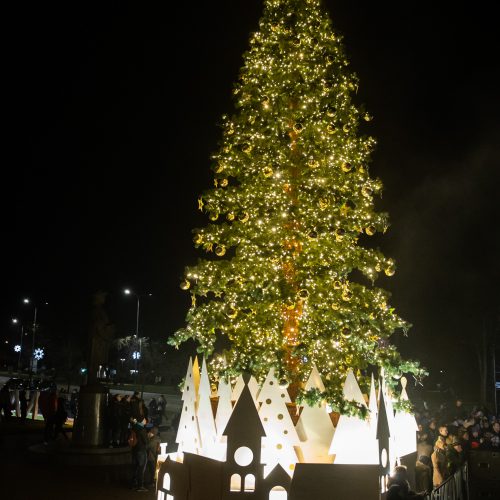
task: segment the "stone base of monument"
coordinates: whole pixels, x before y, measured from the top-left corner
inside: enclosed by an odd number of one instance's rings
[[[105,443],[105,418],[109,395],[109,389],[99,383],[92,384],[81,386],[78,401],[78,410],[74,425],[72,446],[93,447],[99,446]]]
[[[105,417],[107,409],[109,394],[108,388],[98,383],[80,386],[77,416],[75,420],[71,439],[35,445],[29,448],[30,458],[36,462],[50,462],[62,466],[88,467],[95,473],[111,478],[118,479],[129,477],[132,461],[131,451],[128,446],[115,448],[106,447],[105,430]]]

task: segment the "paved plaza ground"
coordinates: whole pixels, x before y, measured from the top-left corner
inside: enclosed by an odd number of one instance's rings
[[[50,459],[50,455],[40,457],[34,456],[29,450],[30,446],[43,444],[43,421],[29,421],[23,427],[15,418],[10,422],[0,424],[0,498],[8,500],[86,500],[90,499],[101,500],[135,500],[140,498],[152,500],[155,496],[155,491],[137,492],[130,489],[129,478],[132,472],[128,466],[121,466],[122,470],[108,471],[104,468],[61,465]],[[162,430],[162,440],[172,440],[173,436],[171,431]],[[62,441],[60,446],[66,446]]]

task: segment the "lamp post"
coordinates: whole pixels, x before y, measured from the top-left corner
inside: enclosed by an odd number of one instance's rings
[[[21,323],[21,329],[20,327],[21,333],[20,342],[19,346],[20,346],[18,358],[18,364],[17,362],[18,368],[18,372],[20,371],[21,359],[23,343],[24,329],[24,327]],[[12,321],[13,324],[17,324],[19,322],[17,318],[13,318]]]
[[[139,334],[139,326],[140,304],[140,296],[129,289],[128,288],[123,291],[127,295],[134,295],[136,298],[136,323],[135,334],[134,336],[136,340],[136,343],[139,342],[139,352],[141,352],[141,346]],[[135,368],[137,374],[137,366],[138,360],[137,356],[134,356],[135,362]]]
[[[35,343],[36,328],[37,314],[37,307],[35,304],[34,308],[34,312],[32,330],[32,346],[30,360],[30,379],[31,379],[33,372],[34,361]],[[23,303],[28,304],[32,303],[31,302],[29,298],[24,298]]]
[[[140,306],[140,295],[128,288],[123,290],[125,295],[134,295],[136,298],[136,327],[134,336],[136,340],[136,345],[138,344],[139,349],[138,351],[139,355],[134,355],[134,360],[135,372],[139,380],[138,364],[138,360],[142,358],[142,340],[139,334],[139,328]],[[153,296],[149,292],[148,296]],[[142,391],[141,392],[141,398],[142,396]]]

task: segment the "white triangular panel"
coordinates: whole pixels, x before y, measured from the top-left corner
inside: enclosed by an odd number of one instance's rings
[[[190,452],[195,454],[199,454],[201,450],[201,442],[196,414],[196,403],[197,397],[195,387],[195,380],[192,361],[190,358],[186,376],[183,387],[183,395],[182,393],[183,402],[179,424],[176,439],[176,443],[178,443],[178,453],[186,452]]]
[[[266,476],[273,468],[276,464],[280,463],[284,470],[292,476],[295,465],[298,461],[297,456],[293,447],[299,445],[300,441],[286,404],[287,400],[290,401],[288,393],[286,388],[280,388],[278,381],[274,375],[274,371],[272,368],[267,377],[258,399],[262,402],[259,413],[266,435],[262,441],[263,445],[262,452],[262,462],[266,464],[265,471]]]
[[[370,427],[369,420],[364,420],[355,416],[340,415],[336,430],[329,451],[330,454],[335,454],[334,464],[379,464],[378,449],[378,443],[375,436]],[[366,408],[366,404],[358,384],[351,369],[348,371],[343,391],[345,401],[354,401],[360,404]]]
[[[279,384],[275,376],[275,371],[273,366],[269,371],[263,384],[258,395],[257,402],[262,404],[266,399],[271,398],[276,396],[276,388],[278,388],[280,392],[280,396],[286,404],[291,402],[288,392],[286,388],[279,388]]]
[[[296,428],[298,434],[301,441],[300,447],[306,463],[332,463],[334,457],[329,454],[329,449],[335,430],[327,409],[327,404],[323,400],[320,405],[312,406],[304,405],[298,422]],[[324,392],[324,385],[317,369],[314,365],[304,390],[317,389]]]
[[[243,390],[245,383],[242,375],[240,374],[237,379],[237,380],[233,389],[231,398],[233,402],[237,402]],[[248,385],[250,392],[255,403],[258,409],[257,398],[260,389],[259,385],[255,378],[256,377],[251,376]]]
[[[245,385],[245,383],[242,375],[240,374],[237,379],[235,384],[233,388],[231,398],[233,402],[237,402],[242,392]]]
[[[350,369],[348,372],[344,385],[343,390],[344,399],[347,401],[354,401],[362,405],[366,406],[366,403],[355,377],[353,371]]]
[[[217,433],[220,437],[224,431],[232,412],[231,393],[231,385],[221,378],[218,384],[218,389],[217,393],[219,398],[217,407],[216,418],[215,420]]]
[[[217,435],[210,397],[211,393],[211,388],[205,359],[203,359],[200,379],[198,403],[197,415],[198,425],[200,433],[202,454],[207,457],[215,458],[215,446]]]
[[[373,372],[371,378],[371,383],[369,401],[369,418],[370,426],[374,434],[376,435],[377,424],[378,412],[378,405],[374,377]]]
[[[416,434],[418,427],[414,416],[410,413],[402,411],[396,411],[394,419],[395,444],[396,450],[396,454],[398,458],[414,452],[417,450],[416,445]],[[402,390],[401,395],[401,399],[407,401],[409,400],[406,389],[407,380],[403,376],[401,379]]]

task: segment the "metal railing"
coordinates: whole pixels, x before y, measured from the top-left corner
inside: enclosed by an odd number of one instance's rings
[[[469,500],[468,475],[468,467],[466,463],[465,465],[451,476],[438,487],[433,490],[426,498],[426,500]]]

